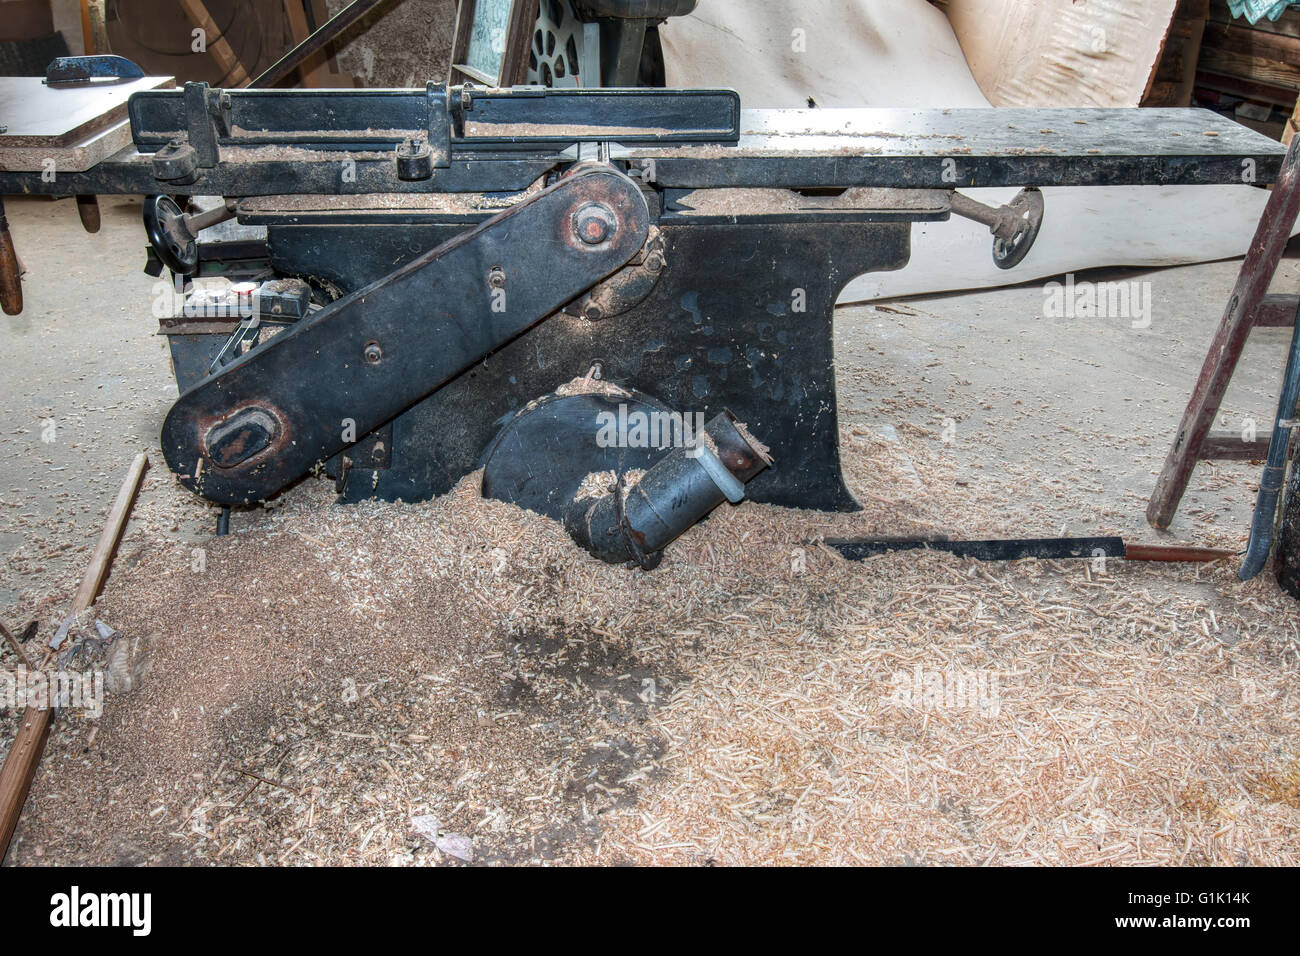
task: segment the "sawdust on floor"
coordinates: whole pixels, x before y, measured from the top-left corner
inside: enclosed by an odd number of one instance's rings
[[[914,551],[851,564],[816,542],[820,536],[944,531],[973,535],[1025,531],[1005,492],[1018,483],[1061,481],[1024,464],[998,481],[964,482],[924,428],[901,429],[901,438],[845,427],[845,475],[866,510],[836,516],[751,504],[723,508],[670,547],[662,567],[649,574],[604,565],[577,549],[555,522],[477,496],[476,475],[433,503],[334,506],[325,482],[306,480],[273,509],[236,515],[234,535],[195,544],[167,532],[198,506],[160,469],[153,472],[96,613],[119,631],[148,641],[154,666],[142,689],[110,699],[100,721],[60,718],[9,859],[16,863],[455,863],[410,826],[412,816],[435,815],[445,830],[472,838],[476,861],[640,863],[1134,863],[1295,864],[1300,857],[1297,674],[1300,614],[1269,576],[1239,585],[1230,566],[1028,561],[998,566]],[[1119,531],[1123,520],[1099,510],[1095,534]],[[1196,544],[1241,547],[1236,530]]]

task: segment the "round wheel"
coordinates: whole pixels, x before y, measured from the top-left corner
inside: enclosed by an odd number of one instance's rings
[[[1019,192],[1008,205],[1018,217],[1016,233],[1008,239],[995,238],[993,244],[993,260],[1000,269],[1010,269],[1020,264],[1030,251],[1038,235],[1044,215],[1044,202],[1041,190],[1036,187],[1027,187]]]
[[[198,259],[198,248],[196,239],[187,227],[183,210],[169,195],[155,195],[146,198],[143,209],[143,218],[149,240],[159,259],[173,272],[183,275],[192,275],[197,271]]]

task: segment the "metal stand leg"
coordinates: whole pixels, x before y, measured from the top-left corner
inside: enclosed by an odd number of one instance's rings
[[[1290,451],[1290,472],[1285,486],[1277,551],[1277,574],[1280,588],[1300,600],[1300,439],[1292,439]]]

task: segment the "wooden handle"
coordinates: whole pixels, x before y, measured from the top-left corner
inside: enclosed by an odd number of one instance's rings
[[[23,298],[21,284],[21,273],[16,252],[5,214],[2,200],[0,200],[0,306],[7,315],[19,315],[23,309]]]
[[[80,219],[86,232],[93,234],[99,232],[101,225],[101,214],[96,195],[84,195],[78,194],[76,198],[77,207]]]
[[[1227,550],[1175,545],[1152,545],[1126,544],[1125,555],[1126,560],[1180,563],[1178,562],[1208,562],[1237,557],[1237,552]]]
[[[24,713],[4,765],[0,770],[0,862],[4,857],[16,827],[53,723],[54,710],[28,706]]]

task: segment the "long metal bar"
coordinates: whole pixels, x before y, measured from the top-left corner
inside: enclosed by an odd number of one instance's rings
[[[293,48],[248,85],[253,88],[264,88],[272,86],[287,76],[311,55],[322,49],[383,0],[355,0]]]
[[[1118,537],[1083,537],[1076,538],[953,540],[942,538],[884,538],[826,539],[825,543],[838,551],[848,560],[858,560],[895,551],[918,550],[922,549],[944,551],[958,556],[987,561],[1007,561],[1027,558],[1052,559],[1111,557],[1137,561],[1172,562],[1207,562],[1235,557],[1236,551],[1176,545],[1152,545],[1128,544]]]
[[[1279,499],[1283,483],[1288,449],[1300,394],[1300,315],[1298,315],[1285,368],[1274,427],[1272,431],[1268,454],[1259,485],[1246,554],[1238,575],[1241,581],[1249,580],[1262,571],[1271,552]]]
[[[989,561],[1005,561],[1033,557],[1042,559],[1089,558],[1100,556],[1122,558],[1125,554],[1124,542],[1118,537],[1083,537],[1079,538],[961,540],[941,538],[891,538],[827,539],[825,543],[850,560],[859,560],[893,551],[920,550],[924,549],[944,551],[957,556]]]
[[[613,141],[659,145],[733,143],[740,138],[741,109],[738,94],[729,90],[581,89],[528,89],[508,91],[474,90],[469,94],[470,109],[464,116],[464,132],[455,134],[453,145],[465,149],[524,147],[553,153],[575,142]],[[439,107],[426,90],[257,90],[226,90],[222,100],[229,103],[230,130],[217,135],[220,146],[284,146],[331,151],[388,148],[430,129],[430,109]],[[129,108],[133,140],[139,150],[151,151],[186,133],[189,122],[183,90],[153,90],[131,97]],[[452,103],[462,101],[464,88],[450,88]]]

